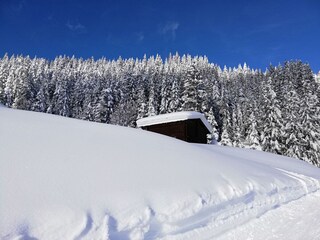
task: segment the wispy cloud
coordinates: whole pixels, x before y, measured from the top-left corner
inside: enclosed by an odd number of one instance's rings
[[[66,26],[70,31],[78,33],[86,33],[87,30],[85,26],[80,23],[72,24],[69,20],[66,24]]]
[[[54,20],[54,18],[53,14],[51,14],[47,16],[47,20],[50,21]]]
[[[4,5],[4,9],[0,9],[0,10],[4,10],[8,12],[10,14],[20,14],[25,9],[27,5],[27,1],[25,0],[21,0],[19,1],[15,1],[15,2],[13,1],[7,5]]]
[[[281,27],[285,24],[284,22],[282,23],[276,22],[278,23],[273,23],[263,24],[259,26],[254,28],[249,31],[248,32],[249,35],[257,34],[262,33],[267,33],[275,31],[275,30],[280,28]]]
[[[135,35],[137,43],[138,42],[142,42],[143,41],[145,37],[143,32],[136,32]]]
[[[176,33],[178,29],[180,24],[179,23],[179,22],[174,21],[172,22],[168,22],[164,25],[161,27],[160,28],[160,34],[164,35],[168,37],[169,36],[173,41],[176,37]]]
[[[20,1],[19,1],[17,5],[14,5],[15,11],[21,12],[26,5],[28,3],[24,0]]]

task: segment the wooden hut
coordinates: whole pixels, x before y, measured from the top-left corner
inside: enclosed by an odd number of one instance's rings
[[[137,122],[137,126],[145,130],[165,135],[179,139],[185,141],[193,143],[207,143],[207,134],[210,134],[212,131],[212,127],[205,118],[203,114],[196,112],[187,111],[185,112],[180,112],[165,114],[139,119]]]

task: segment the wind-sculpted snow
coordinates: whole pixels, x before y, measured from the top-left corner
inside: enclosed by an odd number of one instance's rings
[[[76,120],[45,114],[14,110],[0,107],[0,239],[210,239],[226,236],[230,231],[270,212],[292,203],[318,191],[320,187],[320,173],[319,169],[304,162],[259,151],[209,145],[196,145],[142,130]]]

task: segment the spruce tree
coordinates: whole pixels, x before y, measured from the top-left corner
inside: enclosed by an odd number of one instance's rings
[[[9,62],[9,58],[7,54],[6,53],[2,59],[0,59],[0,103],[5,104],[6,104],[5,89],[5,85],[9,75],[10,69],[9,69],[10,67]]]
[[[34,102],[34,97],[32,93],[32,89],[34,86],[31,77],[29,73],[28,64],[24,61],[27,61],[30,59],[26,58],[26,60],[25,60],[21,57],[20,56],[21,64],[17,69],[15,75],[16,79],[15,80],[15,88],[16,88],[14,101],[13,102],[12,107],[20,109],[29,110],[31,107],[33,100]]]
[[[205,115],[212,128],[212,133],[211,133],[209,138],[209,142],[213,143],[217,143],[219,139],[218,126],[218,125],[215,119],[213,108],[211,107],[209,111]]]
[[[265,113],[262,119],[263,127],[261,134],[262,147],[264,151],[272,152],[274,153],[281,154],[281,150],[282,148],[280,140],[283,135],[283,128],[281,116],[281,112],[279,108],[279,103],[276,97],[276,94],[272,88],[271,78],[268,78],[263,88],[263,101],[264,105],[262,111]]]
[[[251,149],[254,149],[261,150],[260,139],[259,134],[257,130],[257,124],[255,115],[255,111],[251,111],[250,116],[248,120],[248,127],[246,133],[245,146]]]
[[[182,109],[188,111],[201,111],[201,102],[198,101],[199,97],[199,90],[201,91],[203,90],[198,88],[202,85],[202,76],[201,76],[199,71],[196,67],[194,61],[188,68],[186,78],[184,82],[184,89],[182,98],[183,102]]]

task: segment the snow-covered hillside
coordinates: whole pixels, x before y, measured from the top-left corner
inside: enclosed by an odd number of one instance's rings
[[[0,106],[0,239],[7,239],[211,239],[215,238],[228,239],[263,239],[290,236],[290,239],[298,239],[302,236],[308,236],[312,239],[320,239],[319,221],[311,222],[315,218],[320,219],[320,170],[304,162],[263,152],[210,145],[191,144],[160,135],[141,130],[71,119],[45,114],[8,109]],[[305,209],[305,214],[298,213],[295,209]],[[303,224],[296,224],[296,220]]]

